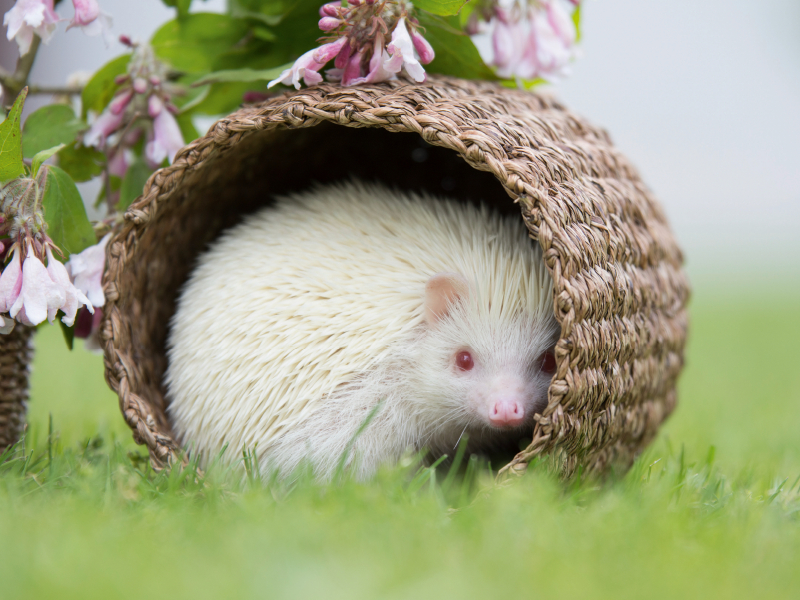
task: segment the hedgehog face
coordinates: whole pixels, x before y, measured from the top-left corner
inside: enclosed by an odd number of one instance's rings
[[[514,314],[494,313],[473,294],[462,276],[450,274],[441,274],[432,277],[427,286],[425,303],[426,331],[417,349],[415,370],[419,372],[419,380],[414,383],[425,421],[436,424],[438,432],[446,437],[458,436],[466,430],[479,437],[488,432],[516,432],[533,427],[533,415],[542,411],[547,403],[547,390],[553,371],[552,349],[556,332],[555,320],[518,311]]]

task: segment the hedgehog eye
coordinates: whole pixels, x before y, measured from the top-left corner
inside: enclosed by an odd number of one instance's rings
[[[556,369],[556,364],[555,357],[553,351],[549,350],[541,354],[537,362],[539,363],[541,371],[551,374],[555,373]]]
[[[457,368],[462,371],[467,371],[471,370],[474,366],[474,361],[472,355],[467,351],[461,351],[456,354],[455,359],[455,363]]]

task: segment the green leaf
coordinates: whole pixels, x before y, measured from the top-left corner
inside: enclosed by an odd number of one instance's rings
[[[7,182],[25,173],[25,168],[22,155],[22,137],[20,129],[21,114],[28,91],[27,86],[18,95],[5,121],[0,124],[0,182]]]
[[[582,36],[581,29],[581,11],[582,5],[578,4],[575,8],[572,17],[573,22],[576,29],[576,42],[580,41]]]
[[[413,4],[415,8],[429,12],[436,15],[447,16],[457,15],[465,4],[467,4],[468,0],[415,0]]]
[[[219,60],[246,36],[248,29],[247,21],[232,18],[228,15],[211,13],[195,13],[166,23],[154,34],[151,43],[157,56],[176,69],[189,73],[199,73],[213,71]]]
[[[287,64],[269,69],[258,70],[249,68],[219,71],[210,73],[201,78],[192,85],[196,86],[222,82],[247,82],[270,81],[278,77],[285,69],[290,67],[292,63]]]
[[[64,170],[49,165],[44,196],[42,204],[44,211],[45,220],[48,226],[47,234],[59,247],[67,258],[70,254],[79,252],[87,247],[96,243],[96,237],[92,226],[87,217],[82,198],[74,182]]]
[[[44,162],[65,147],[65,144],[58,144],[60,145],[39,152],[33,157],[31,171],[33,179],[37,176],[39,169]]]
[[[236,18],[247,18],[255,20],[267,26],[274,26],[281,22],[281,15],[267,14],[253,10],[248,10],[235,4],[231,8],[231,15]]]
[[[279,22],[284,14],[291,9],[294,2],[291,0],[229,0],[228,4],[230,14],[235,17],[240,18],[249,18],[259,20],[268,25],[275,25]]]
[[[67,326],[59,317],[58,321],[65,341],[69,350],[74,350],[75,325],[71,326]]]
[[[192,0],[162,0],[165,5],[171,7],[175,8],[178,12],[179,18],[184,17],[189,14],[189,10],[192,2]]]
[[[30,158],[44,150],[52,148],[60,144],[67,145],[74,143],[79,133],[88,127],[84,121],[76,117],[73,110],[70,106],[62,104],[51,104],[37,110],[27,117],[24,125],[22,137],[22,149],[24,158]]]
[[[99,191],[94,203],[94,208],[98,208],[109,200],[109,196],[120,190],[122,179],[117,176],[111,175]]]
[[[126,73],[131,54],[124,54],[108,62],[96,72],[84,88],[82,92],[82,116],[85,120],[89,109],[99,113],[108,105],[119,87],[114,80],[119,76]]]
[[[453,32],[459,30],[460,24],[457,17],[452,17],[448,19],[420,13],[420,22],[425,28],[425,37],[434,49],[435,58],[425,69],[431,72],[468,79],[498,80],[497,76],[483,61],[471,38],[467,34]]]
[[[121,212],[127,209],[133,201],[141,195],[145,184],[153,171],[143,159],[137,159],[134,163],[130,165],[122,181],[120,192],[120,197],[117,206],[117,210]]]
[[[188,113],[182,113],[177,116],[176,120],[180,129],[183,139],[186,144],[187,144],[201,136],[194,125],[192,118],[192,114]]]
[[[66,172],[76,182],[83,182],[88,181],[102,173],[106,160],[105,155],[94,148],[76,144],[68,146],[58,153],[58,166]]]
[[[533,79],[504,79],[500,82],[502,86],[511,89],[524,89],[529,91],[536,87],[547,83],[547,80],[540,77]]]
[[[208,92],[200,103],[192,109],[191,114],[204,115],[213,115],[226,114],[236,109],[241,105],[243,96],[246,92],[251,90],[256,86],[246,82],[230,82],[228,83],[220,83],[211,85]]]

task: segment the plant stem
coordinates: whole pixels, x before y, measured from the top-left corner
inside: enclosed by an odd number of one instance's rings
[[[18,59],[15,71],[12,75],[6,72],[0,73],[0,81],[4,88],[4,95],[9,108],[19,93],[26,85],[39,48],[41,43],[41,40],[38,35],[34,35],[29,51]]]

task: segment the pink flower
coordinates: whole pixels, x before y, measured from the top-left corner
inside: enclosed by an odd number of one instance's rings
[[[180,129],[176,120],[169,110],[160,110],[153,121],[153,125],[152,140],[146,145],[145,154],[148,160],[157,165],[161,164],[165,158],[168,158],[170,163],[172,163],[177,152],[184,146],[184,142]]]
[[[47,270],[39,258],[35,255],[31,244],[29,244],[27,255],[23,264],[22,275],[22,285],[19,295],[8,313],[23,324],[31,326],[40,324],[52,314],[51,321],[58,309],[67,301],[64,292],[52,280]]]
[[[575,45],[577,34],[571,15],[561,0],[541,0],[534,4],[515,0],[502,6],[498,4],[493,7],[493,16],[485,28],[478,27],[473,39],[487,63],[495,67],[500,77],[530,79],[542,78],[553,81],[567,74],[569,64],[576,55]],[[484,35],[490,35],[491,44],[484,43]],[[578,5],[577,1],[570,0],[572,5]]]
[[[48,319],[52,322],[56,315],[57,310],[61,309],[65,315],[61,321],[68,326],[72,326],[79,306],[84,305],[92,314],[94,311],[93,306],[82,292],[74,286],[67,270],[63,264],[54,258],[49,247],[47,249],[47,258],[48,262],[47,271],[52,281],[59,287],[63,294],[65,299],[62,305],[48,311]]]
[[[138,77],[133,80],[133,90],[138,94],[143,94],[147,91],[148,83],[143,77]]]
[[[100,148],[105,144],[107,137],[115,132],[122,126],[124,119],[124,112],[116,114],[109,109],[107,109],[96,119],[89,130],[84,136],[83,142],[85,146],[94,146]]]
[[[411,33],[411,37],[413,42],[414,47],[417,52],[419,59],[422,64],[428,64],[436,57],[433,49],[429,42],[414,29]]]
[[[403,65],[403,59],[402,54],[398,52],[392,57],[384,48],[384,42],[382,34],[378,34],[375,39],[373,53],[369,65],[369,71],[365,77],[352,78],[349,73],[355,73],[355,69],[351,69],[342,80],[342,85],[357,85],[365,83],[373,83],[390,80],[396,77],[396,73],[400,71]],[[360,71],[360,57],[358,66]]]
[[[34,34],[38,35],[44,43],[48,43],[52,37],[59,19],[53,8],[53,0],[17,0],[15,4],[4,16],[3,26],[7,26],[7,40],[16,40],[21,55],[27,54],[32,43]]]
[[[85,34],[89,36],[96,36],[102,34],[106,37],[106,45],[110,42],[109,35],[109,31],[113,24],[111,16],[100,9],[96,0],[72,0],[75,12],[73,18],[67,28],[80,27]]]
[[[297,90],[301,87],[300,81],[302,78],[307,85],[314,85],[322,81],[322,77],[318,72],[326,63],[338,55],[348,40],[343,37],[335,41],[309,51],[296,60],[292,67],[283,71],[278,78],[269,82],[268,89],[279,83],[287,85],[294,85]]]
[[[361,78],[361,64],[366,53],[367,47],[365,46],[353,54],[349,59],[341,73],[341,84],[347,86],[352,85],[353,83]],[[327,73],[330,75],[339,76],[339,75],[334,68]]]
[[[319,13],[321,17],[339,17],[339,10],[341,6],[341,2],[336,1],[325,4],[319,9]]]
[[[134,93],[133,87],[117,94],[109,104],[108,109],[112,114],[117,115],[121,114],[129,104],[133,97]]]
[[[155,118],[163,110],[164,104],[162,99],[156,94],[152,94],[148,99],[148,113],[151,118]]]
[[[397,64],[398,58],[402,61],[402,67],[411,78],[418,82],[423,82],[426,78],[426,73],[419,60],[412,40],[406,25],[405,18],[400,18],[392,34],[392,40],[387,49],[392,58],[394,65],[389,66],[390,69]],[[433,53],[432,48],[429,52]]]
[[[512,77],[517,74],[519,64],[523,57],[527,40],[524,25],[520,20],[513,20],[503,9],[498,9],[497,16],[492,35],[492,46],[494,53],[493,64],[497,69],[498,74],[502,77]]]
[[[133,153],[129,150],[123,148],[119,148],[109,154],[108,163],[108,173],[121,179],[124,177],[130,164],[133,160]]]
[[[0,276],[0,313],[4,313],[9,311],[16,301],[20,293],[22,285],[22,265],[19,251],[15,251],[13,257]]]
[[[71,277],[75,287],[85,295],[93,307],[99,307],[105,305],[105,298],[102,286],[102,278],[105,266],[106,254],[106,246],[112,234],[108,234],[97,244],[89,247],[77,254],[72,254],[65,268]]]
[[[323,77],[318,73],[330,60],[335,59],[334,68],[326,71],[327,80],[340,82],[345,86],[393,80],[403,70],[416,81],[424,81],[427,75],[422,65],[434,60],[434,49],[416,29],[417,22],[406,17],[413,9],[409,3],[397,0],[382,2],[375,0],[353,0],[344,5],[339,2],[329,2],[320,8],[319,28],[335,40],[325,44],[316,50],[307,52],[297,59],[291,68],[284,70],[277,79],[269,82],[269,88],[280,83],[301,88],[301,81],[308,85],[320,83]],[[386,39],[391,31],[391,41]]]
[[[562,7],[556,2],[551,2],[546,5],[545,9],[536,13],[532,21],[528,45],[524,57],[524,62],[530,65],[530,78],[541,77],[552,81],[567,75],[569,71],[568,66],[575,54],[574,46],[576,38],[575,26],[570,17]]]
[[[325,17],[321,18],[318,24],[320,30],[325,31],[330,31],[336,29],[342,25],[342,20],[332,17]]]
[[[90,24],[96,20],[100,14],[100,9],[96,0],[72,0],[75,13],[69,27],[79,26],[80,27],[84,27]]]

